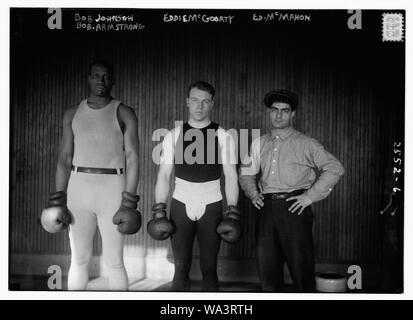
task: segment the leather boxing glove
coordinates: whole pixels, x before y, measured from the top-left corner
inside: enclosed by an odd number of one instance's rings
[[[229,243],[234,243],[240,238],[241,232],[240,213],[238,209],[234,206],[230,205],[227,209],[223,214],[224,217],[217,227],[217,232],[221,237],[225,241]]]
[[[134,234],[138,232],[141,226],[141,213],[136,209],[140,198],[138,195],[134,195],[128,192],[124,191],[122,194],[122,200],[121,205],[119,209],[113,217],[112,221],[116,225],[119,232],[123,234]]]
[[[147,227],[148,232],[151,237],[156,240],[165,240],[171,235],[175,232],[175,226],[166,216],[166,203],[158,203],[153,205],[152,210],[153,219],[148,222]]]
[[[56,233],[65,230],[72,221],[72,217],[71,213],[67,207],[67,197],[66,192],[62,191],[58,191],[50,194],[48,205],[46,208],[42,210],[41,219],[41,225],[47,232],[52,233]]]

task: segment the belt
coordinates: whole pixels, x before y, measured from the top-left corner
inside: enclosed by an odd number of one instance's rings
[[[106,168],[97,168],[85,167],[73,166],[73,164],[71,170],[75,172],[89,173],[92,174],[114,174],[118,175],[119,174],[123,174],[123,168],[116,169]]]
[[[290,192],[272,193],[268,193],[264,194],[264,198],[270,199],[273,200],[281,200],[286,199],[293,196],[299,195],[305,192],[307,190],[305,189],[301,189]]]

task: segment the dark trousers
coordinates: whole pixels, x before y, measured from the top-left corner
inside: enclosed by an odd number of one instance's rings
[[[313,241],[312,236],[313,214],[311,208],[307,207],[300,215],[287,211],[294,201],[276,200],[266,197],[264,200],[264,206],[258,213],[258,217],[256,235],[258,269],[263,291],[278,292],[283,291],[283,283],[284,275],[283,270],[284,262],[286,262],[294,284],[294,288],[296,292],[311,292],[315,291]]]
[[[222,201],[215,202],[207,205],[204,215],[198,221],[193,221],[188,218],[186,212],[185,204],[175,199],[171,199],[171,220],[176,224],[176,232],[171,239],[174,258],[174,264],[175,270],[172,285],[173,291],[190,291],[190,283],[189,274],[191,266],[194,237],[197,236],[199,246],[200,260],[200,265],[203,279],[202,286],[202,291],[219,291],[219,286],[217,272],[217,257],[219,250],[221,240],[215,229],[222,219]]]

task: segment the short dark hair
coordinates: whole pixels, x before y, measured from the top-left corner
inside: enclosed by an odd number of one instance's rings
[[[114,77],[114,69],[113,64],[105,60],[99,59],[93,59],[89,66],[89,74],[91,74],[92,68],[97,65],[103,66],[107,68],[112,78]]]
[[[212,95],[212,99],[214,99],[215,93],[215,88],[210,84],[204,81],[197,81],[190,84],[187,91],[187,97],[189,97],[190,91],[194,88],[196,88],[200,90],[205,91],[211,94]]]

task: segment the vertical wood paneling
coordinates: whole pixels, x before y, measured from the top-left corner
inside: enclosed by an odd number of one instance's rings
[[[140,208],[143,214],[143,227],[137,235],[126,236],[126,252],[131,255],[159,253],[171,255],[170,243],[151,240],[146,232],[146,224],[149,220],[158,167],[152,161],[152,150],[159,143],[151,140],[154,130],[161,128],[171,129],[177,120],[186,120],[185,94],[190,81],[202,79],[212,82],[217,88],[216,105],[212,117],[226,129],[259,128],[264,134],[268,127],[267,111],[261,102],[265,93],[274,88],[286,88],[294,90],[300,95],[300,108],[297,112],[297,128],[320,141],[329,151],[342,161],[347,173],[327,199],[314,205],[315,217],[314,231],[317,259],[321,261],[377,261],[379,254],[378,217],[383,181],[381,158],[377,156],[383,149],[379,136],[383,134],[382,115],[376,107],[382,103],[376,96],[373,75],[354,80],[354,75],[346,68],[314,54],[307,55],[298,51],[286,34],[281,33],[269,43],[251,33],[244,38],[237,34],[203,35],[195,39],[188,31],[176,34],[171,31],[158,38],[140,35],[132,42],[114,38],[111,46],[81,41],[82,50],[68,43],[59,42],[53,49],[40,47],[30,63],[19,60],[22,66],[13,65],[12,72],[24,76],[18,86],[12,88],[11,200],[12,252],[49,253],[70,253],[67,233],[51,235],[41,229],[38,218],[50,192],[54,187],[54,179],[63,113],[70,106],[76,104],[87,95],[87,65],[95,53],[113,61],[116,68],[116,84],[112,94],[135,110],[139,120],[141,175],[139,190],[141,197]],[[257,213],[241,194],[239,205],[244,214],[243,239],[235,245],[222,244],[220,257],[254,258],[255,217]],[[95,253],[100,253],[101,241],[97,235],[95,241]],[[194,254],[200,254],[195,247]]]

